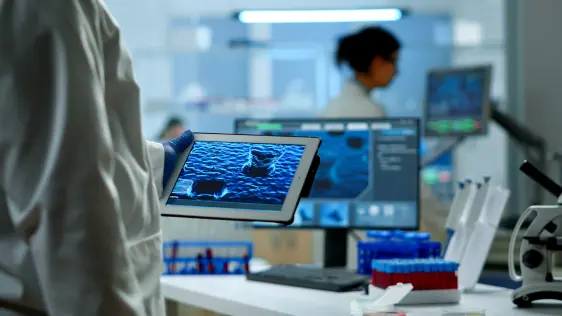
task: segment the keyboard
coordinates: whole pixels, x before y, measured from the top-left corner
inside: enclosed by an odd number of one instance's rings
[[[341,269],[330,269],[305,266],[285,265],[279,265],[271,267],[267,270],[260,272],[246,275],[247,280],[261,282],[298,287],[320,290],[335,292],[344,292],[359,289],[369,283],[369,277],[361,275]]]

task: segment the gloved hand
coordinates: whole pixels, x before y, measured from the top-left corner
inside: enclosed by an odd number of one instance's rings
[[[184,151],[193,143],[194,139],[193,134],[191,130],[186,130],[179,136],[169,141],[163,143],[165,153],[164,162],[163,183],[163,187],[165,187],[173,170],[178,156]]]

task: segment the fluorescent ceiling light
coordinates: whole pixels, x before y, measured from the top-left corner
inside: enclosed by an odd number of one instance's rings
[[[386,9],[352,9],[330,10],[245,10],[235,14],[241,23],[297,23],[340,22],[358,22],[381,21],[395,21],[401,19],[406,12],[400,9],[384,8]]]

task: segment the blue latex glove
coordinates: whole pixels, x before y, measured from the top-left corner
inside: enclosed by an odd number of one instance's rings
[[[163,183],[163,187],[165,187],[173,170],[178,156],[184,151],[193,143],[194,139],[193,134],[191,130],[186,130],[179,136],[169,141],[163,143],[165,153],[164,162]]]

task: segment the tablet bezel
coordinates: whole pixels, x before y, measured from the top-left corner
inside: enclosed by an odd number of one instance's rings
[[[194,142],[183,152],[178,157],[173,171],[163,191],[162,197],[160,199],[161,215],[169,217],[179,217],[212,219],[242,221],[256,221],[278,223],[286,225],[292,223],[296,209],[300,200],[305,181],[310,170],[314,158],[317,154],[321,142],[321,138],[311,137],[273,136],[230,134],[198,133],[194,133]],[[166,205],[181,171],[194,145],[197,141],[204,142],[227,142],[255,144],[273,144],[304,145],[305,149],[294,176],[293,181],[280,211],[268,211],[241,209],[235,209],[208,207],[202,207]]]

